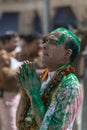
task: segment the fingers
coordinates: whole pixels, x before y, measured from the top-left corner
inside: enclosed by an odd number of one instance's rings
[[[17,72],[17,80],[20,84],[22,87],[23,85],[22,83],[23,79],[21,75],[20,72]]]
[[[26,91],[26,93],[28,89],[27,86],[27,79],[26,81],[25,77],[22,77],[24,76],[19,73],[21,72],[17,72],[18,80],[18,81],[20,84],[22,89]]]
[[[32,69],[31,67],[32,71],[32,75],[34,79],[36,76],[36,69],[35,64],[36,63],[32,62]]]
[[[29,77],[29,72],[31,71],[28,71],[29,67],[29,65],[27,61],[25,62],[24,62],[20,68],[20,74],[22,78],[27,80]]]
[[[27,61],[25,61],[23,65],[20,67],[20,71],[17,73],[19,82],[20,83],[22,87],[28,95],[29,95],[32,90],[34,90],[34,89],[36,86],[40,86],[40,83],[37,78],[36,71],[35,63]]]
[[[31,78],[32,74],[32,62],[26,61],[26,66],[29,78]]]
[[[36,77],[36,71],[35,64],[36,63],[27,61],[23,63],[26,65],[24,65],[26,72],[26,73],[30,79],[34,78],[35,75]]]
[[[22,65],[20,70],[21,74],[27,74],[28,71],[26,67],[26,63],[25,61]]]
[[[36,73],[36,69],[35,64],[34,62],[25,61],[19,69],[19,71],[17,75],[18,75],[18,79],[23,82],[27,80],[32,80],[36,78],[37,77]]]

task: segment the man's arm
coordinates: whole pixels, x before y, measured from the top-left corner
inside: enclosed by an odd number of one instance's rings
[[[4,67],[0,70],[0,78],[3,80],[4,79],[4,80],[7,80],[13,78],[16,74],[17,71],[18,71],[18,68],[14,70],[11,70],[8,67]],[[4,78],[5,78],[5,79]]]
[[[27,128],[24,120],[27,114],[29,107],[29,103],[30,101],[27,95],[22,91],[21,92],[21,97],[19,105],[17,110],[16,117],[16,124],[19,130],[25,130],[23,129],[28,130],[29,129],[28,126]]]
[[[18,89],[16,90],[19,90],[19,85],[17,84],[16,75],[18,68],[14,70],[11,70],[7,67],[3,67],[2,69],[1,67],[0,74],[0,80],[2,83],[2,89],[10,91]]]
[[[39,127],[40,128],[42,121],[44,117],[46,111],[45,106],[43,102],[39,93],[38,89],[34,89],[34,93],[32,93],[32,95],[30,97],[31,101],[31,105],[32,109],[34,112],[36,121]]]
[[[20,68],[20,72],[18,72],[18,78],[22,88],[24,89],[26,93],[29,97],[31,102],[31,107],[34,112],[35,118],[38,125],[40,127],[42,121],[45,113],[45,107],[40,95],[39,88],[40,90],[41,83],[40,79],[37,75],[36,73],[36,69],[34,65],[34,63],[29,62],[29,63],[27,62],[23,64],[21,70]]]

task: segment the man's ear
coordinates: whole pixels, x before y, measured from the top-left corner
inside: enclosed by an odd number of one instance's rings
[[[72,50],[71,49],[67,49],[66,52],[65,56],[68,57],[70,57],[72,53]]]

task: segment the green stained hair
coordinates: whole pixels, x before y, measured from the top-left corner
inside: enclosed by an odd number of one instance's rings
[[[58,28],[52,31],[51,34],[55,33],[59,33],[60,34],[60,38],[58,38],[57,44],[61,44],[65,43],[65,48],[67,49],[71,49],[72,51],[71,58],[70,56],[71,62],[72,63],[79,53],[80,51],[80,41],[78,37],[72,32],[69,30],[65,28],[61,28],[63,27],[59,28]]]

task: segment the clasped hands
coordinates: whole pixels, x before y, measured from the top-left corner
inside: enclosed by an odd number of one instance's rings
[[[21,85],[22,88],[26,93],[29,97],[33,95],[34,95],[38,88],[38,91],[41,85],[40,79],[37,75],[36,72],[35,63],[27,61],[23,63],[19,70],[19,72],[17,72],[17,74],[18,80]]]

